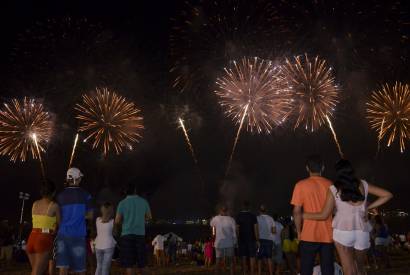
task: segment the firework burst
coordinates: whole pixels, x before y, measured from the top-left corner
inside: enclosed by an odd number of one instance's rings
[[[302,126],[307,130],[314,131],[327,122],[327,117],[331,117],[334,110],[338,102],[339,88],[335,83],[335,79],[332,73],[332,69],[326,65],[326,61],[316,57],[311,61],[305,53],[304,57],[300,56],[294,57],[293,60],[286,59],[283,69],[284,74],[287,79],[291,89],[293,97],[294,113],[296,113],[297,119],[295,124],[295,128]]]
[[[83,102],[76,105],[75,110],[78,112],[76,117],[80,123],[79,131],[86,134],[85,142],[92,139],[92,145],[94,149],[101,148],[105,156],[112,150],[117,154],[121,153],[124,147],[132,149],[132,144],[139,141],[142,137],[143,123],[143,119],[140,115],[140,110],[135,107],[134,103],[127,101],[124,97],[120,96],[106,88],[100,89],[97,88],[95,93],[87,95],[83,95]]]
[[[242,128],[246,125],[248,131],[260,133],[270,133],[274,126],[278,125],[284,122],[291,110],[291,103],[289,91],[286,80],[283,75],[279,66],[274,66],[272,62],[257,58],[248,58],[244,57],[240,62],[233,61],[230,68],[225,68],[225,75],[216,81],[218,88],[215,92],[219,98],[219,102],[224,109],[227,116],[230,117],[239,125],[227,167],[226,174],[228,174],[229,170]]]
[[[225,68],[225,75],[216,81],[218,89],[215,91],[219,98],[219,102],[224,109],[227,116],[232,118],[238,125],[245,123],[247,130],[253,132],[262,133],[260,132],[270,133],[274,126],[283,123],[289,114],[291,109],[291,103],[289,90],[287,84],[279,66],[274,66],[272,62],[256,58],[244,58],[239,62],[233,61],[231,68]]]
[[[397,139],[399,142],[401,152],[404,152],[405,148],[405,143],[410,137],[410,89],[409,85],[396,82],[395,85],[384,84],[380,90],[374,91],[371,96],[370,100],[367,104],[367,117],[370,123],[371,128],[377,131],[379,143],[385,136],[387,139],[387,146],[389,146]]]
[[[5,103],[3,107],[0,111],[0,154],[3,155],[9,156],[11,161],[19,160],[24,161],[31,155],[33,159],[41,159],[41,151],[44,151],[45,142],[48,142],[51,136],[53,124],[49,113],[45,111],[43,105],[33,99],[25,98],[21,100],[16,99],[12,99],[10,103]]]

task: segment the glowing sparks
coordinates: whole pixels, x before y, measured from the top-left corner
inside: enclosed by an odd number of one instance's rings
[[[195,164],[198,164],[198,162],[192,145],[187,131],[185,127],[184,122],[181,118],[178,118],[178,121],[184,133],[185,139],[187,143],[193,159]]]
[[[326,61],[316,57],[311,61],[305,53],[305,57],[297,56],[292,60],[286,59],[283,69],[285,75],[291,88],[293,96],[294,111],[297,117],[295,127],[304,126],[306,130],[314,131],[318,129],[321,125],[326,124],[326,117],[331,116],[338,102],[339,87],[335,83],[335,79],[332,73],[332,69],[326,65]]]
[[[367,117],[370,123],[371,128],[377,130],[379,143],[385,136],[387,139],[387,146],[390,146],[396,139],[399,141],[400,151],[404,153],[405,147],[405,143],[410,137],[410,90],[409,85],[398,82],[394,85],[384,84],[381,90],[375,91],[372,93],[370,101],[367,104]]]
[[[226,175],[228,175],[232,162],[233,158],[236,148],[240,135],[245,119],[246,116],[249,108],[249,104],[247,104],[244,109],[237,133],[235,138],[231,154],[229,159],[227,168],[225,174]]]
[[[289,92],[286,81],[281,72],[280,66],[274,66],[271,61],[262,60],[256,57],[254,58],[244,58],[238,63],[234,61],[230,68],[225,68],[225,75],[216,81],[218,88],[215,92],[219,97],[219,102],[224,109],[227,116],[232,118],[238,124],[245,124],[248,131],[260,133],[263,132],[270,133],[274,127],[283,123],[289,114],[291,109],[291,101],[289,97]]]
[[[134,103],[127,101],[124,97],[120,96],[106,88],[100,89],[97,88],[95,93],[87,95],[83,95],[83,99],[82,103],[76,105],[75,110],[78,112],[76,117],[80,123],[79,131],[86,134],[85,142],[92,139],[92,145],[94,149],[101,148],[105,156],[112,150],[117,154],[121,153],[124,148],[133,148],[132,144],[138,142],[142,137],[143,123],[143,119],[140,115],[140,110],[135,107]]]
[[[74,140],[73,148],[71,154],[68,168],[70,168],[72,164],[74,157],[78,141],[79,135],[78,133],[77,133]]]
[[[337,135],[333,127],[331,120],[330,121],[329,116],[326,115],[326,119],[328,123],[328,125],[332,133],[333,138],[338,149],[339,154],[342,159],[344,158],[344,155],[342,150],[341,147],[340,143],[337,137]]]
[[[10,104],[6,103],[0,111],[0,154],[3,155],[9,156],[11,161],[19,160],[24,161],[31,155],[33,159],[41,158],[40,152],[44,150],[44,145],[50,139],[52,131],[52,122],[51,117],[48,112],[45,112],[42,104],[37,102],[33,99],[24,98],[23,100],[13,99]]]
[[[40,164],[42,176],[44,181],[46,180],[46,177],[45,170],[41,154],[41,150],[40,152],[37,136],[36,133],[33,133],[31,136],[31,137],[33,140],[37,151]]]

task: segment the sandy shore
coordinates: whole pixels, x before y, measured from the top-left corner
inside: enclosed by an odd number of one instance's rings
[[[392,268],[386,269],[381,268],[377,269],[373,267],[368,269],[368,275],[399,275],[410,274],[410,253],[400,252],[396,253],[391,255],[392,261]],[[187,274],[185,275],[194,274],[211,274],[213,273],[212,269],[203,267],[198,267],[193,265],[187,264],[182,265],[163,268],[148,267],[149,274]],[[21,275],[30,274],[30,268],[28,264],[18,264],[16,263],[6,268],[3,266],[0,270],[0,274],[5,275]],[[114,263],[111,274],[124,274],[123,270],[119,266]],[[95,273],[90,271],[86,274],[93,274]],[[290,274],[285,272],[282,274]],[[241,272],[236,272],[239,274]]]

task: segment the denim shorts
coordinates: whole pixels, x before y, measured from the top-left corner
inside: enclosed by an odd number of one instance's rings
[[[74,272],[82,272],[86,271],[86,237],[75,237],[61,236],[57,236],[56,241],[57,248],[56,259],[56,264],[57,268],[67,268]]]
[[[273,261],[278,264],[281,264],[283,262],[283,258],[282,245],[279,243],[274,243],[273,246]]]

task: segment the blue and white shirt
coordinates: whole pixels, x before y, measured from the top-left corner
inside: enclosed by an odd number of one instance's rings
[[[61,216],[61,220],[59,226],[58,232],[58,236],[77,237],[86,237],[86,224],[85,217],[88,211],[92,210],[92,199],[91,195],[80,187],[66,187],[57,197],[57,201],[60,207]]]

